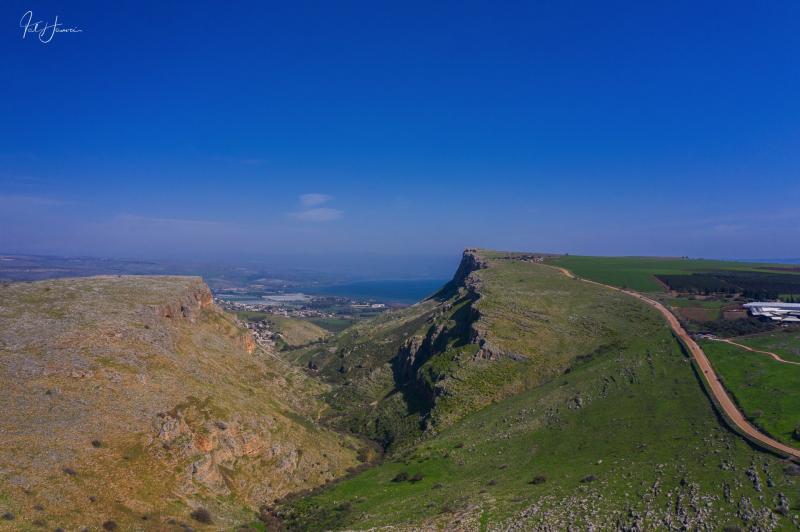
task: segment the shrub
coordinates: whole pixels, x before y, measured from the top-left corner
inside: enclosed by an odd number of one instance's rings
[[[210,513],[204,508],[200,507],[190,513],[190,517],[197,521],[201,523],[208,524],[212,523],[212,519]]]
[[[490,486],[494,486],[497,485],[497,480],[493,479],[488,482],[489,487]]]
[[[8,521],[14,520],[15,518],[14,514],[10,512],[7,512],[2,515],[2,519]]]
[[[789,465],[784,468],[784,473],[789,476],[800,476],[800,466],[792,464],[793,465]]]
[[[96,439],[91,441],[91,445],[95,448],[99,448],[102,447],[102,442]]]
[[[102,524],[102,528],[105,530],[110,531],[116,530],[118,526],[116,522],[112,520],[108,520],[110,521],[107,521]]]
[[[794,430],[792,435],[794,439],[800,441],[800,425],[798,425]]]
[[[402,482],[406,481],[410,478],[409,477],[407,472],[404,471],[399,473],[392,479],[392,482]]]
[[[597,479],[596,478],[594,475],[588,475],[584,477],[583,477],[580,482],[583,483],[588,483],[592,482]]]
[[[412,482],[418,482],[422,480],[423,480],[424,476],[420,473],[416,473],[410,480]]]
[[[72,476],[76,475],[77,473],[73,468],[69,467],[65,467],[61,470],[66,474]]]
[[[529,480],[529,484],[537,485],[546,482],[546,477],[542,475],[536,475],[530,482]]]
[[[262,506],[259,511],[258,518],[264,524],[267,531],[274,532],[283,531],[284,527],[282,522],[273,509],[267,506]]]

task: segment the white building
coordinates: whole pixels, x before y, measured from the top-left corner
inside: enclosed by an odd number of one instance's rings
[[[800,322],[800,303],[764,302],[745,303],[744,306],[752,316],[762,316],[775,321],[788,322]]]

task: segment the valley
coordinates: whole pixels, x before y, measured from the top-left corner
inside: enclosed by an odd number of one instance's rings
[[[105,276],[3,284],[0,320],[3,386],[0,397],[7,415],[0,423],[6,446],[0,451],[1,509],[10,527],[120,527],[124,529],[294,530],[361,529],[389,526],[399,529],[510,530],[582,528],[655,529],[792,529],[800,525],[795,508],[800,496],[800,466],[776,450],[755,446],[721,410],[712,379],[691,355],[693,339],[675,334],[699,325],[674,318],[683,295],[646,282],[634,260],[612,277],[576,267],[588,280],[579,279],[558,257],[467,249],[453,279],[425,300],[327,329],[316,317],[289,316],[269,310],[221,309],[201,279],[189,277]],[[699,340],[729,394],[755,429],[793,446],[796,378],[770,357],[715,340]],[[735,340],[795,357],[796,337],[790,327]],[[651,290],[646,296],[624,292],[626,270]]]

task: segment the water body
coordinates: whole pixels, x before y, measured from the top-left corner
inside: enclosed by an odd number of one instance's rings
[[[306,290],[311,294],[346,297],[356,299],[361,299],[387,303],[413,304],[431,295],[440,289],[449,280],[427,279],[421,280],[375,280],[346,283],[311,289]]]

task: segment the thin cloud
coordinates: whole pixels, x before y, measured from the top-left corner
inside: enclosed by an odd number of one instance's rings
[[[169,218],[151,217],[128,214],[119,214],[114,219],[115,222],[132,226],[170,227],[177,228],[192,228],[203,229],[218,228],[235,227],[235,224],[223,221],[189,219]]]
[[[16,207],[31,207],[45,207],[65,205],[70,204],[70,202],[57,198],[25,195],[5,194],[0,194],[0,206],[7,208]]]
[[[343,214],[343,211],[331,208],[314,208],[312,209],[307,209],[302,211],[290,213],[291,217],[302,221],[313,222],[324,222],[337,220],[341,218]]]
[[[326,194],[314,193],[310,193],[306,194],[300,195],[300,202],[303,207],[311,207],[323,204],[332,200],[334,197]]]

